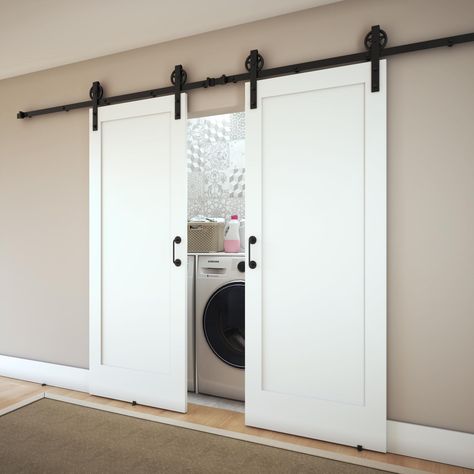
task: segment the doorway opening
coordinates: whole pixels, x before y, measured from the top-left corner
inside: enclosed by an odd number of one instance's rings
[[[188,399],[193,403],[239,411],[244,411],[245,381],[245,113],[234,113],[189,119],[187,132],[188,204]]]

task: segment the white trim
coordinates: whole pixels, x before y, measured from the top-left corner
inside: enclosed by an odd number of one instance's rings
[[[474,434],[442,429],[407,423],[392,421],[387,421],[388,447],[388,451],[392,453],[449,464],[470,468],[474,468]]]
[[[89,392],[89,370],[85,369],[43,362],[1,355],[0,356],[0,376],[8,377],[38,383],[44,383],[48,385],[84,392]]]
[[[227,430],[184,421],[116,407],[77,399],[52,393],[45,392],[45,398],[77,405],[85,407],[159,423],[198,431],[244,441],[310,455],[318,457],[372,468],[386,471],[404,474],[412,474],[423,472],[418,470],[363,458],[355,457],[337,453],[275,440],[267,438]]]
[[[3,408],[4,409],[0,409],[0,416],[2,416],[6,414],[14,411],[25,406],[35,402],[41,399],[45,398],[45,394],[46,393],[42,392],[26,399],[22,400],[18,402]]]

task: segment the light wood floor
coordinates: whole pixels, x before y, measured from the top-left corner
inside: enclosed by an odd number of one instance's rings
[[[0,377],[0,410],[21,401],[45,392],[70,397],[78,400],[82,400],[149,414],[156,415],[222,429],[300,445],[337,453],[421,470],[433,473],[444,474],[460,473],[464,474],[473,473],[473,470],[392,454],[385,454],[369,451],[357,452],[354,448],[300,437],[249,427],[244,425],[244,414],[222,409],[192,404],[188,404],[188,413],[182,414],[138,405],[133,407],[129,403],[93,396],[86,393],[63,389],[55,387],[44,387],[38,384],[8,378]]]

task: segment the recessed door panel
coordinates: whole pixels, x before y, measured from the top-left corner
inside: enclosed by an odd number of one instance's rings
[[[262,270],[263,295],[262,310],[263,361],[262,378],[263,389],[298,396],[338,401],[361,405],[364,397],[364,141],[364,85],[359,84],[322,90],[264,98],[262,196],[265,213],[262,219],[262,235],[278,237],[265,241],[265,264]],[[290,352],[280,350],[291,340],[298,341]],[[288,225],[282,225],[282,216],[291,216]],[[294,172],[289,174],[287,168],[289,156]],[[281,242],[288,242],[288,251],[281,251]],[[304,250],[304,256],[294,252],[292,248]],[[279,136],[285,136],[286,140],[275,140]],[[307,116],[314,116],[314,121],[308,121]],[[326,113],[312,113],[323,109]],[[282,273],[292,277],[281,278]],[[308,371],[315,375],[308,378]],[[343,345],[345,350],[336,350]]]
[[[169,133],[170,121],[169,112],[111,121],[102,123],[102,355],[102,365],[165,374],[170,371],[170,315],[169,300],[170,286],[168,265],[165,265],[169,251],[170,229],[163,230],[163,224],[169,222],[170,207],[162,204],[168,203],[170,188],[169,181],[161,177],[170,175],[170,160],[157,160],[157,153],[163,156],[169,156]]]

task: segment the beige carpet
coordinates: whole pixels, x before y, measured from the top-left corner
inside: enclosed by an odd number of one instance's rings
[[[14,473],[223,473],[299,473],[374,474],[382,471],[330,460],[187,429],[110,413],[57,401],[43,399],[0,417],[0,470],[1,474]]]

